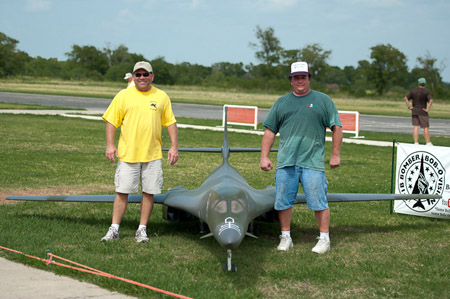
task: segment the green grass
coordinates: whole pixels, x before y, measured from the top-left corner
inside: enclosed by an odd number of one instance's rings
[[[450,232],[450,223],[446,220],[389,214],[389,202],[347,203],[330,203],[332,252],[319,256],[311,252],[318,232],[314,216],[303,204],[295,206],[292,228],[294,248],[286,253],[277,251],[279,224],[259,223],[259,239],[246,238],[237,250],[233,251],[233,261],[238,267],[238,273],[222,272],[222,265],[226,260],[226,251],[212,238],[199,240],[196,222],[179,224],[165,221],[161,216],[161,206],[156,205],[147,230],[151,240],[146,244],[135,244],[134,235],[139,217],[139,205],[130,204],[121,226],[121,238],[119,242],[105,244],[98,241],[106,232],[111,220],[112,204],[85,203],[27,202],[0,204],[0,245],[43,258],[48,248],[52,253],[106,272],[172,292],[195,298],[292,298],[309,297],[354,298],[377,297],[426,298],[447,298],[449,293],[447,270],[450,266],[450,250],[447,236]],[[5,195],[22,194],[93,194],[114,193],[113,180],[115,166],[104,157],[105,129],[103,122],[50,116],[16,115],[5,114],[0,116],[0,189],[2,202]],[[390,193],[391,148],[343,143],[340,168],[326,171],[330,192]],[[180,153],[180,161],[172,168],[164,158],[164,190],[183,184],[188,189],[197,188],[213,168],[221,162],[220,154]],[[0,250],[0,256],[98,285],[115,291],[142,298],[158,298],[165,297],[153,291],[114,280],[42,263],[15,253]],[[259,153],[232,153],[229,162],[239,170],[252,187],[261,189],[273,184],[274,172],[259,171]],[[179,128],[179,147],[221,147],[223,140],[223,133]],[[261,136],[229,133],[230,147],[260,147]],[[361,132],[377,140],[410,142],[411,135]],[[179,123],[215,124],[211,121],[178,118]],[[450,147],[450,138],[433,138],[433,144]],[[168,145],[168,136],[164,131],[163,144]],[[331,145],[327,142],[327,160]],[[274,163],[277,155],[271,154]]]

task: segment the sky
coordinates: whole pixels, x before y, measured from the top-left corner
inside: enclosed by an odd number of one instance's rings
[[[84,46],[93,46],[101,50],[107,47],[114,49],[124,44],[130,53],[141,54],[150,61],[160,56],[170,63],[186,62],[208,66],[220,62],[255,64],[261,63],[255,58],[255,50],[249,43],[258,43],[256,36],[257,25],[264,30],[273,28],[282,48],[287,50],[301,49],[307,45],[317,43],[325,50],[332,51],[328,64],[339,67],[356,66],[360,60],[370,60],[371,47],[388,43],[406,55],[409,70],[419,65],[416,57],[430,56],[438,60],[435,66],[441,69],[441,74],[445,82],[450,82],[450,1],[445,0],[251,0],[70,0],[0,0],[0,32],[19,41],[16,48],[34,57],[67,59],[66,53],[71,52],[73,45]]]

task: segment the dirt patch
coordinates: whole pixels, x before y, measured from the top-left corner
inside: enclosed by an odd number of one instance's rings
[[[32,196],[47,195],[51,196],[56,195],[77,195],[99,193],[99,192],[107,194],[114,194],[114,185],[104,185],[100,186],[96,185],[84,185],[82,186],[58,186],[50,188],[36,189],[30,189],[0,190],[0,205],[5,204],[13,204],[21,201],[6,200],[6,196]]]

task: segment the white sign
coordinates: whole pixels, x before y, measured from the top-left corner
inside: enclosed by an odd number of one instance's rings
[[[450,147],[430,146],[399,143],[397,147],[396,184],[395,192],[402,194],[438,194],[443,197],[440,199],[426,199],[396,200],[394,204],[394,212],[419,216],[450,219]]]

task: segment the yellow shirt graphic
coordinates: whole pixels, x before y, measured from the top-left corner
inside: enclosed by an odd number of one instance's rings
[[[116,127],[121,127],[121,132],[119,140],[118,151],[119,160],[124,162],[131,163],[148,162],[162,158],[161,146],[162,142],[161,137],[161,126],[167,127],[176,122],[168,95],[163,91],[153,87],[147,92],[140,92],[134,87],[130,87],[122,90],[117,94],[104,114],[103,119]]]

